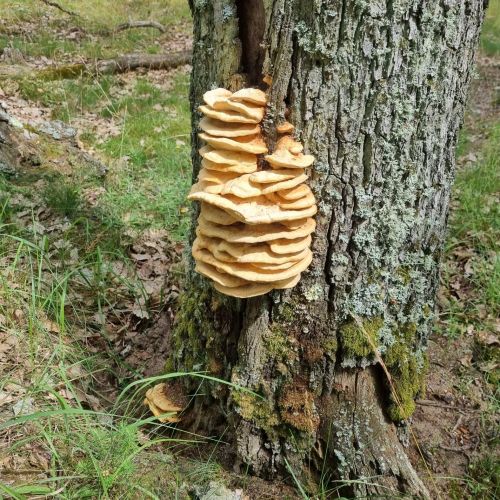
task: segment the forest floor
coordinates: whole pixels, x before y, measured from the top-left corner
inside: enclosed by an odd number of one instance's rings
[[[0,143],[5,146],[0,154],[0,498],[27,498],[53,496],[64,498],[270,498],[302,498],[301,488],[266,482],[233,473],[223,462],[224,436],[181,435],[152,419],[141,403],[145,388],[162,370],[166,354],[166,335],[175,317],[176,301],[183,280],[183,252],[189,217],[185,196],[191,182],[190,160],[189,65],[170,70],[143,70],[113,75],[86,75],[62,80],[50,75],[54,67],[82,63],[92,69],[96,60],[130,53],[151,54],[174,53],[190,48],[190,18],[186,0],[117,2],[111,0],[59,1],[72,15],[38,0],[14,1],[0,0]],[[436,498],[498,499],[500,470],[499,453],[500,269],[498,256],[500,173],[500,1],[492,2],[477,59],[477,72],[458,149],[458,166],[442,280],[436,328],[429,345],[430,368],[426,395],[420,399],[410,425],[409,454]],[[159,21],[166,29],[145,28],[116,31],[116,26],[131,19]],[[310,498],[338,498],[334,492],[319,491]]]

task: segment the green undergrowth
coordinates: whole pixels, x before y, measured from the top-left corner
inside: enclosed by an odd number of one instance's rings
[[[26,56],[38,57],[43,56],[57,60],[74,60],[79,56],[85,59],[111,58],[124,53],[138,51],[150,53],[158,53],[162,51],[162,45],[174,31],[189,32],[190,13],[187,0],[176,0],[156,1],[140,0],[133,2],[133,7],[127,2],[88,0],[84,2],[73,0],[57,0],[59,5],[77,14],[76,16],[71,16],[38,0],[25,0],[21,2],[10,0],[0,0],[0,9],[4,23],[0,27],[0,48],[13,47]],[[153,20],[165,25],[166,33],[161,33],[155,28],[132,29],[114,33],[116,26],[131,20]],[[29,29],[17,30],[21,25],[27,26]]]
[[[489,56],[496,56],[500,55],[500,0],[490,0],[488,9],[487,10],[483,27],[480,45],[483,52]]]
[[[81,195],[68,184],[59,183],[30,200],[39,202],[31,214],[20,211],[18,203],[29,205],[27,186],[21,177],[16,184],[0,178],[0,343],[3,347],[0,360],[0,396],[4,404],[0,406],[0,460],[2,471],[0,482],[0,498],[28,499],[35,496],[69,498],[188,498],[194,485],[203,491],[211,480],[226,483],[226,475],[205,450],[216,450],[221,440],[180,433],[174,434],[168,424],[161,424],[144,409],[142,402],[147,387],[170,377],[196,377],[203,383],[203,374],[170,374],[150,379],[141,379],[116,353],[108,338],[107,326],[96,320],[106,308],[108,316],[115,307],[119,310],[121,294],[139,298],[144,292],[132,271],[114,270],[114,263],[129,265],[125,244],[108,233],[99,233],[99,219],[92,223],[93,215]],[[43,205],[40,199],[45,199],[54,215],[49,219],[38,219],[35,215]],[[185,458],[178,454],[187,448],[199,458]],[[87,231],[79,224],[83,218],[91,228]]]
[[[491,341],[497,337],[495,326],[500,313],[500,261],[499,257],[500,219],[498,194],[500,190],[500,121],[489,128],[486,140],[482,147],[477,161],[459,170],[454,187],[454,198],[449,227],[449,236],[442,276],[444,293],[440,299],[442,312],[438,326],[440,332],[452,339],[473,334],[472,364],[484,381],[485,403],[481,410],[480,429],[480,445],[470,462],[466,475],[462,478],[452,480],[450,484],[450,497],[454,499],[471,498],[486,500],[498,497],[500,491],[498,482],[500,463],[496,450],[500,444],[497,429],[497,417],[500,406],[498,390],[500,377],[500,349],[497,341]],[[469,396],[471,389],[475,394],[477,380],[470,370],[462,370],[460,386]],[[466,153],[470,146],[466,131],[462,141],[462,154]],[[492,9],[498,8],[498,4],[492,4]]]
[[[51,118],[70,123],[81,114],[95,110],[96,106],[103,107],[110,104],[109,99],[109,93],[113,86],[118,84],[117,78],[112,76],[101,76],[97,78],[89,78],[67,79],[48,81],[34,77],[22,79],[19,83],[19,89],[22,97],[50,109]]]
[[[465,331],[468,325],[472,325],[478,330],[492,330],[494,320],[500,313],[500,261],[498,257],[498,243],[500,236],[500,213],[498,201],[498,192],[500,192],[500,122],[492,127],[488,138],[482,150],[479,161],[458,171],[454,189],[454,206],[450,218],[448,242],[446,252],[451,257],[447,259],[442,275],[445,286],[450,289],[452,284],[467,291],[467,300],[460,300],[460,295],[449,294],[446,298],[442,314],[445,324],[444,333],[451,337],[457,337]]]
[[[114,356],[106,339],[106,330],[98,327],[93,319],[101,308],[116,301],[116,279],[125,277],[113,275],[107,266],[108,255],[98,247],[81,258],[77,265],[65,261],[61,253],[53,253],[61,239],[55,241],[49,236],[40,234],[38,224],[21,226],[16,223],[16,211],[4,195],[0,201],[0,342],[9,357],[2,359],[0,378],[0,396],[10,404],[0,406],[0,461],[1,465],[0,498],[27,499],[37,495],[65,498],[187,498],[194,483],[201,489],[212,480],[226,481],[224,474],[206,453],[198,459],[185,459],[177,454],[189,446],[192,455],[198,447],[215,449],[220,441],[190,434],[173,434],[168,424],[159,424],[142,406],[145,388],[168,377],[198,377],[202,383],[202,374],[173,374],[130,382],[135,378],[118,356]],[[124,286],[133,293],[138,284],[131,280]],[[106,394],[116,386],[120,392],[110,400]],[[98,342],[89,340],[95,336],[103,338]],[[108,387],[105,380],[115,380]]]
[[[191,183],[190,141],[189,137],[190,123],[187,97],[188,91],[188,79],[185,74],[179,73],[173,80],[172,89],[167,92],[162,91],[145,81],[139,80],[130,96],[111,101],[104,112],[118,114],[123,117],[122,134],[108,139],[100,147],[106,155],[117,160],[111,167],[106,202],[133,227],[157,226],[169,228],[174,238],[183,239],[187,233],[188,223],[186,203],[187,192]]]
[[[480,161],[458,172],[454,187],[457,204],[451,216],[450,225],[451,244],[453,245],[469,238],[476,248],[483,252],[496,248],[500,231],[500,225],[499,208],[494,197],[500,189],[500,122],[491,127],[488,139],[483,149],[483,156]]]
[[[48,108],[51,120],[61,120],[79,131],[78,137],[85,148],[97,151],[108,170],[107,175],[90,177],[75,161],[66,183],[72,188],[58,187],[63,181],[51,182],[47,192],[47,204],[57,204],[66,216],[69,210],[75,210],[78,195],[85,190],[104,190],[98,202],[106,219],[104,227],[119,225],[138,230],[149,228],[167,229],[174,240],[183,240],[187,234],[188,211],[185,199],[191,180],[190,151],[190,117],[188,95],[189,78],[184,71],[178,70],[170,73],[162,72],[163,78],[155,81],[138,75],[85,77],[47,81],[40,72],[5,86],[18,89],[20,95],[33,105]],[[163,46],[176,33],[190,33],[190,14],[187,0],[148,1],[140,0],[129,7],[128,3],[91,0],[85,3],[69,0],[57,2],[63,7],[80,15],[70,16],[37,0],[22,2],[0,0],[0,9],[4,23],[0,25],[0,49],[7,46],[19,49],[22,55],[55,57],[61,62],[78,63],[88,58],[109,57],[127,52],[157,52],[165,50]],[[131,20],[156,20],[166,27],[165,35],[154,29],[133,29],[114,34],[109,31],[119,24]],[[67,159],[55,142],[47,141],[42,137],[43,157],[59,162]],[[49,165],[47,170],[58,171],[58,166]],[[29,125],[28,129],[35,133],[37,128]]]
[[[70,125],[77,122],[80,116],[90,113],[96,114],[98,120],[103,120],[92,130],[83,130],[79,139],[88,147],[97,149],[109,169],[105,176],[94,176],[92,180],[84,168],[80,169],[77,164],[73,166],[72,176],[77,179],[73,194],[60,192],[48,193],[48,197],[74,196],[79,188],[101,188],[105,191],[100,202],[110,218],[132,228],[167,228],[173,239],[181,240],[186,237],[189,221],[186,197],[191,181],[190,144],[189,134],[190,126],[189,104],[187,99],[189,80],[185,73],[179,71],[173,73],[167,89],[162,89],[143,78],[137,78],[128,92],[120,92],[120,80],[112,77],[103,77],[98,80],[79,79],[48,82],[27,81],[21,82],[21,92],[25,98],[50,108],[54,119],[62,120]],[[44,152],[57,158],[58,145],[52,141],[49,146],[57,150]],[[92,116],[86,119],[92,125]]]

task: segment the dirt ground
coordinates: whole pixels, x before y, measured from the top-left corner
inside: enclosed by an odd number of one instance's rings
[[[446,336],[448,325],[440,313],[445,310],[451,295],[463,304],[476,294],[467,277],[469,261],[474,252],[465,245],[460,245],[447,254],[443,269],[452,268],[452,278],[448,284],[443,282],[438,295],[438,328],[429,340],[428,353],[430,365],[425,396],[417,402],[417,409],[411,420],[410,433],[411,437],[410,454],[413,462],[431,489],[436,488],[446,498],[451,494],[460,499],[460,481],[453,483],[453,478],[467,477],[474,462],[481,459],[489,445],[493,445],[492,453],[498,455],[498,432],[500,421],[499,414],[490,406],[496,390],[485,375],[498,369],[498,361],[480,362],[480,347],[488,346],[497,351],[499,345],[500,319],[491,316],[492,331],[480,331],[471,323],[464,322],[464,330],[458,339]],[[456,159],[459,170],[477,161],[488,130],[499,120],[500,110],[498,98],[500,86],[500,59],[477,56],[477,77],[472,86],[464,125],[472,147]],[[485,317],[489,314],[485,306],[481,314]],[[455,200],[451,207],[457,206]]]

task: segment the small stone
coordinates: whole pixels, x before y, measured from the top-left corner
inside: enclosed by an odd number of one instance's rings
[[[211,481],[209,484],[208,490],[203,494],[199,496],[200,500],[244,500],[248,499],[241,489],[231,490],[224,485],[215,481]]]
[[[27,415],[33,413],[34,409],[34,400],[30,397],[25,398],[18,401],[12,406],[12,410],[15,416],[23,415]]]

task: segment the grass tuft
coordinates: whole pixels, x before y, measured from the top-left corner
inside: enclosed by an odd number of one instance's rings
[[[81,207],[82,202],[79,188],[64,181],[60,182],[52,182],[45,188],[43,197],[48,207],[58,214],[70,217],[75,217]]]

